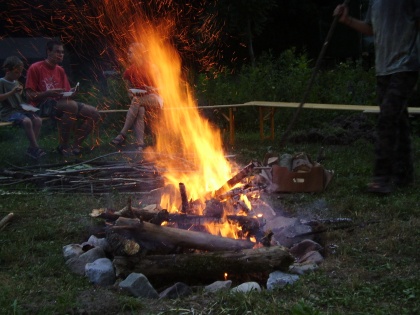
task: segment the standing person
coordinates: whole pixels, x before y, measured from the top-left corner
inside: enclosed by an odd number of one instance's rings
[[[10,56],[4,61],[3,68],[5,72],[5,76],[0,79],[0,120],[5,121],[11,121],[15,124],[23,127],[27,138],[29,142],[29,146],[26,152],[27,155],[35,159],[38,159],[46,154],[38,145],[37,141],[42,124],[42,120],[34,111],[24,110],[21,105],[23,103],[21,95],[22,93],[23,87],[18,80],[22,74],[23,68],[23,63],[17,56]]]
[[[43,112],[45,108],[52,108],[50,116],[58,120],[60,132],[58,152],[64,156],[73,155],[79,155],[81,152],[81,147],[84,140],[91,132],[95,123],[99,120],[100,116],[96,108],[86,104],[75,101],[69,97],[65,97],[64,92],[70,91],[71,89],[67,76],[63,68],[59,64],[63,61],[64,51],[63,44],[55,39],[47,42],[46,52],[47,56],[45,60],[34,63],[29,68],[27,73],[26,88],[26,93],[29,101]],[[83,122],[74,135],[74,142],[72,146],[69,145],[71,131],[76,120],[81,118]]]
[[[406,186],[414,182],[414,173],[410,129],[407,106],[407,101],[417,82],[420,65],[417,38],[419,34],[420,0],[370,0],[366,17],[364,21],[351,17],[346,6],[342,5],[337,6],[332,15],[339,16],[340,22],[366,35],[373,35],[375,50],[375,64],[377,80],[377,98],[380,109],[379,117],[377,123],[377,139],[375,147],[375,155],[374,172],[372,181],[368,186],[368,192],[384,194],[391,193],[394,185],[399,186]]]
[[[136,144],[140,152],[144,146],[145,120],[145,116],[149,113],[150,120],[154,119],[161,108],[163,103],[161,98],[157,94],[153,93],[154,89],[151,74],[155,71],[153,66],[145,57],[145,46],[141,43],[134,43],[129,46],[127,57],[130,66],[124,71],[123,78],[126,83],[131,101],[122,130],[111,142],[114,145],[124,145],[129,130],[133,128],[136,139]]]

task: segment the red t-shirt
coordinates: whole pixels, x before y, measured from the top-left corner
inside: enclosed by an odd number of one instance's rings
[[[144,86],[153,86],[153,82],[148,75],[148,70],[147,65],[145,65],[141,67],[138,66],[133,64],[126,69],[123,75],[124,79],[130,82],[131,86],[134,88],[141,88]]]
[[[66,91],[70,91],[71,87],[66,74],[62,67],[57,65],[53,66],[49,65],[46,61],[40,61],[35,63],[30,66],[27,72],[27,76],[25,88],[30,89],[36,92],[43,92],[47,90],[60,88]],[[30,102],[35,106],[41,102]]]

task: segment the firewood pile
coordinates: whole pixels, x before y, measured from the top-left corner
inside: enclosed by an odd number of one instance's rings
[[[133,272],[143,273],[149,280],[195,281],[220,279],[224,273],[235,275],[269,272],[276,270],[286,270],[295,261],[286,248],[277,244],[271,244],[272,232],[263,230],[264,222],[254,217],[234,214],[228,215],[224,214],[223,209],[217,214],[213,213],[200,215],[188,213],[170,213],[165,209],[161,209],[158,205],[141,208],[131,206],[131,198],[128,205],[119,211],[115,211],[111,209],[94,209],[90,215],[95,218],[103,219],[105,223],[103,231],[96,236],[106,238],[108,245],[108,256],[113,256],[113,263],[118,277],[124,277]],[[239,239],[212,234],[204,227],[209,223],[221,223],[225,219],[231,224],[239,226],[242,232]],[[208,207],[215,207],[214,203],[223,208],[222,203],[213,199]]]
[[[12,166],[9,168],[0,169],[0,189],[6,189],[11,190],[16,189],[21,191],[40,190],[55,193],[89,193],[94,194],[109,193],[114,191],[125,192],[141,192],[148,191],[163,186],[163,179],[160,173],[153,164],[143,161],[135,161],[127,159],[109,159],[110,156],[119,153],[113,153],[105,156],[101,156],[91,160],[79,162],[75,161],[71,161],[59,164],[41,165],[36,165],[25,167],[18,167]]]

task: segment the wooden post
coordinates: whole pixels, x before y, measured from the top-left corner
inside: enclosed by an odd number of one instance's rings
[[[230,139],[229,141],[230,145],[234,145],[235,139],[235,126],[234,115],[233,111],[236,109],[231,107],[229,109],[229,123]]]
[[[265,115],[266,109],[264,106],[260,106],[259,109],[259,119],[260,135],[260,139],[263,140],[267,139],[272,140],[274,140],[274,132],[275,134],[274,127],[274,116],[275,108],[273,107],[269,107],[268,109],[268,113],[269,114]],[[269,120],[270,128],[270,134],[266,137],[264,130],[264,124],[265,120]]]

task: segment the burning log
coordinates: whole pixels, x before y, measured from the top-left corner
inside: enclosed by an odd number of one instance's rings
[[[243,237],[249,238],[253,236],[259,241],[263,238],[264,234],[261,228],[262,226],[259,220],[258,219],[246,216],[228,215],[227,218],[229,221],[233,221],[240,225],[242,229]]]
[[[150,281],[154,278],[160,279],[191,282],[219,279],[223,279],[223,274],[234,275],[246,274],[258,272],[271,272],[277,270],[281,270],[286,271],[294,261],[294,258],[287,249],[281,246],[274,246],[255,249],[245,249],[238,251],[212,252],[188,254],[166,255],[150,255],[142,257],[135,256],[131,257],[127,257],[115,256],[113,262],[117,271],[117,275],[127,275],[132,272],[140,272],[146,276]]]
[[[194,249],[209,251],[224,251],[239,250],[251,248],[256,244],[246,240],[240,240],[203,233],[199,232],[161,226],[158,226],[148,222],[144,222],[137,219],[131,219],[120,217],[116,222],[114,227],[110,227],[111,230],[115,228],[119,229],[123,228],[131,231],[134,240],[143,248],[149,250],[167,250],[172,251],[177,248]]]
[[[151,210],[146,208],[142,209],[131,207],[131,211],[129,211],[127,206],[121,210],[117,212],[107,209],[94,209],[91,214],[92,217],[99,217],[111,221],[116,221],[120,218],[136,218],[159,226],[165,221],[170,224],[174,223],[187,229],[193,226],[198,226],[210,223],[221,223],[223,213],[209,213],[206,215],[193,215],[170,213],[166,210],[159,210],[161,211]],[[263,224],[262,219],[258,219],[253,217],[238,215],[227,215],[226,217],[230,223],[234,223],[241,226],[243,237],[249,238],[254,236],[259,241],[263,234],[262,230]],[[127,225],[132,226],[131,222]]]
[[[223,217],[224,211],[223,205],[219,200],[215,199],[211,199],[207,201],[206,202],[206,206],[204,210],[203,209],[203,214],[206,216],[217,218],[219,218],[219,219]]]
[[[220,188],[216,191],[215,192],[215,196],[217,197],[223,194],[237,184],[251,173],[256,166],[260,166],[261,165],[257,162],[253,161],[246,166],[238,173],[230,179]]]
[[[185,184],[183,183],[179,183],[179,187],[181,198],[182,204],[181,209],[181,213],[185,213],[184,214],[189,212],[189,205],[186,190]]]
[[[146,208],[142,209],[130,206],[127,206],[122,209],[118,211],[115,211],[111,209],[99,208],[101,209],[93,209],[90,215],[92,217],[102,218],[106,220],[112,221],[116,221],[118,218],[122,217],[133,218],[137,218],[148,222],[152,222],[159,225],[163,222],[169,220],[169,215],[167,210],[161,210]]]
[[[261,188],[259,187],[250,187],[246,188],[235,188],[228,191],[222,194],[218,195],[218,197],[220,200],[224,200],[230,198],[235,199],[239,198],[240,195],[248,195],[261,190]]]

